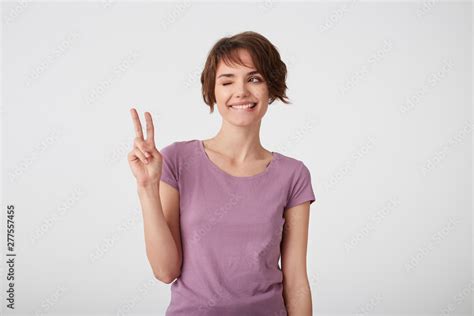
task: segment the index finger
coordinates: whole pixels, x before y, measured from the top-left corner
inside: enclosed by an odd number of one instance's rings
[[[130,111],[134,125],[136,136],[140,138],[141,139],[143,139],[143,132],[141,123],[137,112],[136,109],[132,108]]]

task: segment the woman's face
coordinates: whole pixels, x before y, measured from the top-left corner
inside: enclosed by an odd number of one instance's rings
[[[248,67],[236,64],[231,66],[226,65],[221,59],[217,68],[216,75],[215,95],[218,109],[224,120],[234,125],[243,126],[250,125],[259,122],[266,112],[268,107],[269,99],[268,87],[262,75],[256,72],[250,55],[246,49],[239,49],[238,51],[241,59]],[[256,105],[252,108],[240,108],[236,106],[231,106],[240,104],[249,105],[247,104]]]

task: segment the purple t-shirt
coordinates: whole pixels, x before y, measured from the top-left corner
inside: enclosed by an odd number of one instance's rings
[[[280,244],[285,220],[283,214],[286,209],[307,201],[315,202],[309,170],[302,161],[274,152],[272,160],[264,171],[256,175],[240,177],[230,175],[211,161],[205,151],[202,140],[177,141],[159,150],[164,158],[161,180],[176,188],[180,194],[180,222],[183,256],[181,275],[171,285],[171,300],[166,312],[166,316],[234,316],[287,315],[282,292],[283,275],[278,263],[280,256]]]

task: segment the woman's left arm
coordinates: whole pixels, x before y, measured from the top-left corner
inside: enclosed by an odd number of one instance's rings
[[[306,260],[307,256],[308,232],[310,204],[308,201],[285,210],[284,215],[285,221],[282,238],[281,249],[281,261],[283,276],[283,294],[287,310],[288,316],[312,316],[312,306],[311,291],[307,274]]]

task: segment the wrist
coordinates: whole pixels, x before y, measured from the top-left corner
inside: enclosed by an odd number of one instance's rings
[[[140,190],[146,190],[155,189],[159,188],[159,182],[161,181],[152,180],[154,181],[142,181],[144,182],[137,181],[137,188]]]

